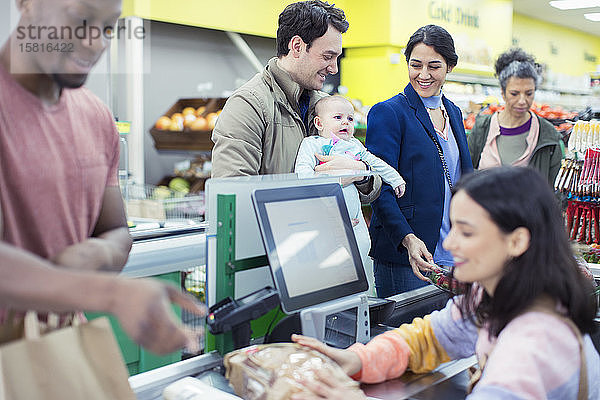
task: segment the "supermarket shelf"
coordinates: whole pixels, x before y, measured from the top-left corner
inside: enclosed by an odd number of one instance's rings
[[[454,72],[447,74],[446,79],[448,81],[463,83],[480,84],[490,86],[499,86],[498,80],[496,78],[492,77],[478,76],[474,75],[455,73]]]
[[[495,87],[500,87],[497,78],[457,73],[449,73],[446,78],[446,81],[470,84],[477,84]],[[537,88],[538,92],[543,91],[556,93],[569,95],[588,96],[594,95],[591,89],[579,89],[573,88],[555,87],[547,85],[544,85]]]
[[[547,86],[541,86],[537,89],[539,90],[543,90],[555,92],[558,92],[562,94],[569,94],[578,95],[591,96],[592,94],[592,90],[590,89],[580,89],[562,88],[558,88]]]

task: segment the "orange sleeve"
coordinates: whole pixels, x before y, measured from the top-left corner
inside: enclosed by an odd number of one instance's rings
[[[348,348],[358,355],[362,363],[362,369],[351,378],[367,383],[376,383],[401,376],[407,368],[416,373],[423,373],[431,371],[440,364],[451,360],[443,347],[438,342],[433,331],[429,314],[423,318],[415,318],[411,324],[403,324],[398,328],[375,337],[365,345],[357,343]]]
[[[405,372],[409,360],[410,350],[405,340],[394,330],[374,337],[370,342],[365,345],[361,343],[354,344],[349,349],[357,354],[361,360],[363,369],[351,377],[354,379],[367,383],[376,383],[401,376]]]

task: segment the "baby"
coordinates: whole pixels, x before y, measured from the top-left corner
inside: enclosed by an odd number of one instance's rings
[[[404,180],[396,170],[379,158],[367,151],[360,141],[353,137],[354,133],[354,108],[348,100],[340,96],[328,96],[318,101],[315,106],[315,113],[314,124],[318,131],[319,136],[309,136],[302,141],[296,160],[295,171],[300,176],[313,176],[314,168],[320,163],[315,155],[341,155],[362,161],[367,165],[369,169],[379,174],[384,182],[388,183],[394,190],[397,197],[404,195],[406,185]],[[367,276],[370,286],[370,291],[374,294],[374,280],[372,268],[372,260],[367,256],[370,248],[370,239],[367,227],[362,212],[358,191],[354,185],[350,184],[343,188],[344,195]]]
[[[300,147],[295,166],[295,172],[302,173],[309,171],[314,171],[314,167],[320,163],[314,154],[327,155],[344,155],[353,159],[363,161],[369,169],[378,173],[384,182],[388,183],[394,190],[397,197],[401,197],[405,190],[405,181],[396,170],[379,158],[369,152],[358,139],[354,138],[354,108],[348,100],[340,96],[327,96],[316,102],[314,123],[320,136],[311,136],[304,139]]]

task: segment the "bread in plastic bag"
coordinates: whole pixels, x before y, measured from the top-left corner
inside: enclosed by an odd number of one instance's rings
[[[292,394],[306,390],[302,385],[298,383],[296,379],[315,380],[315,370],[325,368],[331,371],[338,381],[342,382],[350,388],[358,389],[359,384],[346,375],[339,365],[323,354],[295,343],[275,343],[277,344],[256,345],[233,351],[227,354],[224,359],[224,364],[226,368],[226,376],[237,395],[247,400],[289,400]]]

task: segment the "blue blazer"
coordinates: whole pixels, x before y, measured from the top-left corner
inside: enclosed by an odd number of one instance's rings
[[[419,96],[409,83],[402,93],[373,106],[368,115],[366,146],[368,150],[385,161],[400,173],[406,181],[406,191],[403,197],[396,199],[392,187],[384,184],[379,198],[372,203],[373,215],[370,225],[371,247],[369,255],[377,260],[409,265],[407,252],[401,242],[407,234],[413,233],[425,243],[432,255],[438,242],[442,218],[445,192],[445,177],[436,146],[426,131],[430,132],[437,139],[432,122]],[[444,96],[442,100],[448,114],[460,155],[461,176],[473,170],[461,113],[459,108]]]

